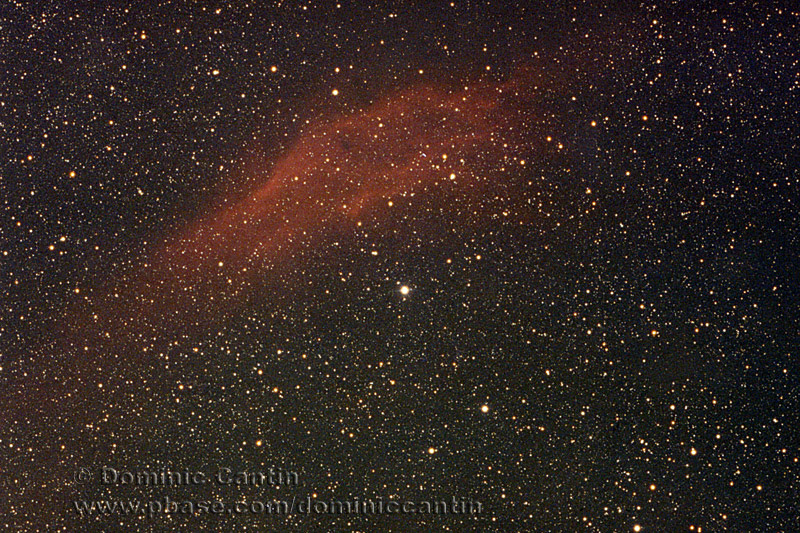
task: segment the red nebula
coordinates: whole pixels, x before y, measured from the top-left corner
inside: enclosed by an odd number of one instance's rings
[[[434,196],[445,193],[476,196],[491,179],[499,179],[489,168],[524,145],[529,153],[536,145],[524,136],[527,121],[532,119],[529,107],[532,86],[524,75],[510,81],[451,90],[422,85],[391,96],[354,115],[313,124],[274,165],[265,183],[241,200],[193,223],[187,230],[158,248],[147,271],[135,276],[126,297],[137,316],[155,319],[160,324],[210,299],[233,303],[245,296],[251,281],[289,258],[296,247],[311,246],[326,234],[345,231],[366,215],[395,199],[421,193]]]

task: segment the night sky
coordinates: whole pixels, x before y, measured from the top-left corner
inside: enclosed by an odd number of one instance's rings
[[[2,1],[0,5],[0,524],[10,531],[554,531],[627,532],[800,531],[800,396],[798,326],[800,226],[800,41],[800,13],[772,3],[413,2]],[[480,514],[111,513],[80,517],[75,502],[164,499],[181,501],[368,500],[481,502]],[[292,471],[300,477],[298,486],[124,486],[99,480],[103,466],[123,471]]]

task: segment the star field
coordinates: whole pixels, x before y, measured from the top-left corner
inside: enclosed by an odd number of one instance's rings
[[[800,177],[798,173],[798,12],[778,5],[564,2],[535,6],[526,2],[165,2],[6,2],[0,9],[0,523],[15,531],[796,531],[799,476],[797,326]],[[75,502],[164,500],[178,501],[457,500],[481,503],[480,513],[114,513],[82,516]],[[212,483],[183,487],[103,485],[98,474],[104,466],[126,471],[297,472],[299,484]]]

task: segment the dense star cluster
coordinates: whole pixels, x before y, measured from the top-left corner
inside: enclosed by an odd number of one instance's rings
[[[772,4],[686,3],[374,2],[10,2],[0,4],[0,524],[14,531],[794,531],[798,524],[800,382],[797,361],[800,229],[798,12]],[[346,512],[343,502],[396,502],[401,511]]]

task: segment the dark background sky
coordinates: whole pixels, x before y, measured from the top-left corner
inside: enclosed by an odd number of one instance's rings
[[[798,14],[776,6],[713,3],[646,5],[455,1],[370,3],[5,2],[0,7],[0,422],[1,522],[23,531],[62,527],[92,530],[195,530],[490,531],[790,531],[797,528],[798,454],[797,297],[798,203]],[[481,134],[481,125],[515,141],[451,147],[466,159],[456,184],[444,192],[431,182],[411,194],[411,179],[399,172],[400,193],[379,198],[363,175],[350,184],[381,204],[365,211],[361,227],[297,208],[277,251],[252,257],[240,242],[273,236],[242,230],[226,241],[203,240],[239,202],[281,176],[278,161],[350,119],[361,141],[337,145],[338,163],[367,173],[392,158],[419,157],[432,145]],[[85,498],[288,499],[314,494],[324,498],[475,499],[485,506],[481,516],[203,516],[78,518],[72,502]],[[73,481],[75,467],[128,469],[288,468],[300,472],[300,488],[129,489]],[[236,293],[219,290],[206,262],[187,275],[184,258],[165,254],[163,242],[183,236],[201,257],[203,243],[221,242],[251,270],[231,272]],[[469,116],[450,131],[426,120],[466,86],[498,111],[485,121]],[[377,108],[392,108],[431,89],[411,121],[386,145],[369,141]],[[298,173],[323,185],[324,200],[342,183],[315,168],[325,158],[308,155]],[[410,154],[392,150],[414,127]]]

